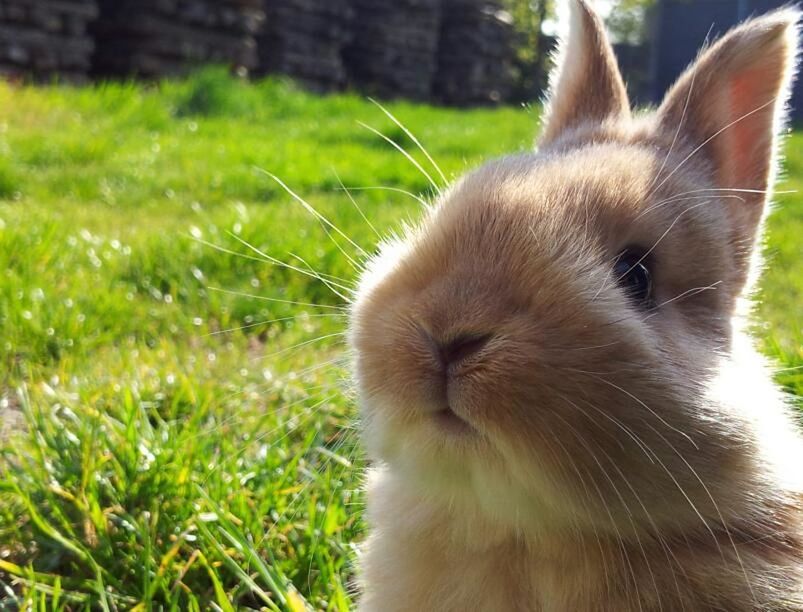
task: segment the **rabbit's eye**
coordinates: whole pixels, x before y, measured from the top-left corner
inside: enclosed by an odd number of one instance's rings
[[[614,266],[614,276],[617,282],[634,302],[643,307],[649,307],[652,303],[652,279],[648,264],[647,257],[641,252],[630,248],[620,254]]]

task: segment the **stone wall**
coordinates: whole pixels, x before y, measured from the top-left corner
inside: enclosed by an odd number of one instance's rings
[[[69,80],[83,80],[89,70],[94,44],[87,31],[88,24],[97,17],[98,7],[95,0],[0,0],[0,73],[18,77],[33,75],[40,80],[47,80],[56,77]]]
[[[247,71],[257,66],[256,35],[263,21],[262,0],[99,0],[100,13],[92,28],[97,44],[93,65],[94,74],[119,76],[134,75],[149,77],[183,74],[190,68],[207,63],[222,63],[241,71]]]
[[[313,89],[326,91],[340,89],[346,86],[348,78],[342,55],[345,47],[354,39],[353,29],[354,11],[349,0],[287,0],[275,1],[267,0],[264,5],[265,11],[265,23],[257,40],[259,57],[258,74],[277,73],[291,75]]]
[[[511,27],[498,0],[0,0],[0,72],[43,79],[57,74],[72,78],[138,76],[148,78],[179,75],[205,63],[221,63],[241,73],[290,75],[314,90],[327,91],[352,87],[386,97],[403,97],[459,104],[487,103],[504,100],[508,92]]]
[[[502,10],[500,3],[494,0],[443,0],[443,15],[440,29],[437,72],[434,81],[433,93],[438,100],[446,103],[459,105],[500,102],[509,97],[511,86],[511,71],[512,45],[511,34],[512,22],[509,14]]]
[[[427,99],[431,94],[433,81],[437,67],[437,53],[441,14],[441,0],[351,0],[355,13],[353,43],[344,49],[343,56],[351,82],[374,93],[421,99]]]

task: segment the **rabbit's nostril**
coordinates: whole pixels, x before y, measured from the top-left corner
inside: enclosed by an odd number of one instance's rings
[[[490,334],[464,334],[456,337],[447,342],[438,344],[438,352],[441,362],[445,368],[462,361],[480,351],[487,343],[490,338]]]

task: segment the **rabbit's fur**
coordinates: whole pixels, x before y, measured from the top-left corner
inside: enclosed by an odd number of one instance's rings
[[[744,330],[745,302],[755,276],[760,230],[774,176],[776,146],[795,61],[798,11],[787,8],[744,23],[701,54],[654,113],[632,117],[625,89],[600,21],[584,0],[572,0],[573,24],[554,78],[538,151],[495,160],[458,181],[403,239],[386,244],[364,274],[351,316],[350,336],[363,415],[365,443],[375,464],[368,476],[369,536],[361,556],[362,610],[702,611],[803,610],[803,444],[792,412]],[[654,281],[651,303],[639,303],[624,289],[615,261],[625,248],[636,248]],[[445,348],[458,337],[482,337],[482,347],[444,361]]]

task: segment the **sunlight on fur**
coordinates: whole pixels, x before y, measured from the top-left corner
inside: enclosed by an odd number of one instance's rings
[[[363,421],[363,438],[374,466],[368,476],[369,537],[361,555],[362,610],[531,610],[548,611],[803,610],[803,445],[790,408],[744,330],[743,315],[759,266],[757,247],[775,175],[778,140],[795,63],[799,11],[787,8],[746,22],[703,52],[651,114],[634,114],[600,20],[584,0],[572,0],[571,28],[552,79],[545,122],[536,151],[490,162],[445,190],[418,226],[384,245],[363,274],[350,314],[349,336]]]

